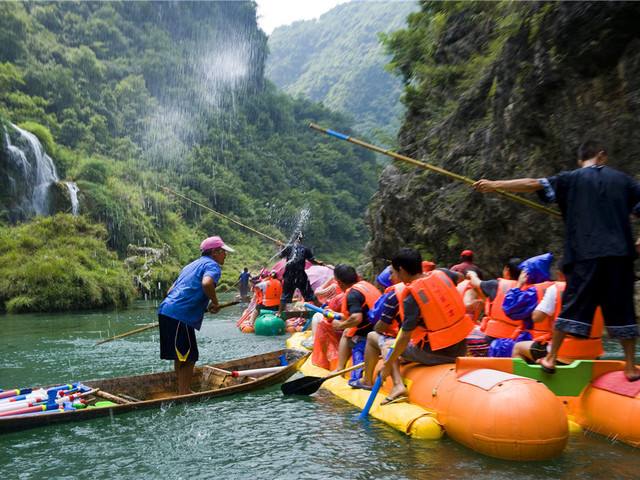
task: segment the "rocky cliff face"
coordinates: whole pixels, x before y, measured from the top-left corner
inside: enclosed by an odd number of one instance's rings
[[[475,179],[483,178],[542,177],[575,167],[577,146],[588,137],[601,139],[607,145],[611,165],[633,175],[640,165],[640,31],[640,4],[606,2],[439,4],[423,3],[422,12],[389,42],[394,54],[394,63],[406,79],[405,100],[408,112],[399,136],[403,153]],[[478,262],[496,274],[503,258],[513,255],[524,257],[552,250],[558,258],[562,252],[562,221],[494,195],[477,194],[466,185],[425,171],[396,164],[385,168],[367,216],[373,234],[367,250],[378,267],[401,246],[414,246],[443,266],[455,262],[462,247],[478,251]]]

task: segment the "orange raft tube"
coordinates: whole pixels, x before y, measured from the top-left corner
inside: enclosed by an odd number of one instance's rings
[[[545,374],[538,366],[529,365],[520,359],[504,358],[476,358],[467,357],[458,359],[458,370],[472,370],[480,368],[488,368],[523,376],[542,382],[562,401],[570,418],[582,428],[628,444],[640,449],[640,382],[628,382],[623,373],[624,363],[620,361],[600,360],[578,360],[566,366],[556,366],[556,373],[552,375]]]
[[[560,400],[544,385],[530,378],[490,368],[466,368],[453,364],[440,365],[431,367],[410,363],[401,368],[409,394],[410,404],[421,407],[430,412],[451,438],[480,453],[497,458],[522,461],[545,460],[561,454],[567,443],[569,431],[567,415]],[[294,334],[287,342],[288,347],[297,347],[304,338],[304,334]],[[393,405],[378,407],[374,415],[394,427],[392,422],[385,420],[385,409],[390,409]],[[381,390],[384,396],[391,391],[391,379],[387,379]],[[341,395],[350,402],[362,407],[359,403]],[[374,405],[380,405],[378,399]]]

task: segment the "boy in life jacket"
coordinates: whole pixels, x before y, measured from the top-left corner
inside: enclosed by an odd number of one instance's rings
[[[552,254],[548,253],[524,261],[521,265],[522,273],[518,281],[519,291],[515,289],[509,292],[505,304],[505,311],[510,312],[520,310],[526,315],[527,303],[536,305],[525,323],[534,340],[517,342],[514,346],[512,356],[526,361],[532,364],[545,357],[550,349],[553,325],[561,309],[562,301],[562,294],[565,288],[565,283],[561,281],[554,282],[549,280],[550,275],[549,271],[553,258]],[[559,353],[558,364],[566,365],[571,363],[574,359],[595,359],[604,353],[602,348],[601,335],[603,327],[602,315],[598,309],[594,319],[590,337],[586,339],[582,339],[568,335]],[[524,287],[531,285],[526,292]]]
[[[338,370],[344,369],[354,347],[360,342],[364,343],[367,335],[373,328],[367,317],[369,309],[373,308],[381,294],[375,286],[368,282],[360,280],[354,267],[343,264],[337,264],[334,270],[334,276],[340,289],[345,292],[340,311],[342,320],[333,320],[332,325],[335,330],[342,331],[339,347]],[[360,386],[357,381],[354,386]]]
[[[369,320],[374,326],[374,330],[367,335],[367,342],[365,350],[365,363],[364,374],[361,384],[367,388],[372,388],[374,371],[380,357],[385,358],[397,335],[401,321],[400,316],[399,299],[406,285],[400,281],[389,266],[383,270],[377,278],[377,282],[386,289],[384,293],[379,299],[374,307],[369,313]],[[402,379],[398,360],[392,366],[392,373],[393,387],[389,395],[382,401],[381,405],[408,400],[408,393]]]
[[[480,330],[484,333],[486,341],[490,343],[494,340],[500,338],[511,338],[521,326],[521,322],[510,318],[503,311],[502,306],[506,293],[512,288],[516,287],[521,271],[520,266],[522,260],[516,257],[512,257],[504,264],[501,278],[481,281],[474,271],[467,271],[467,278],[471,287],[474,288],[479,297],[485,299],[484,316],[480,325]]]
[[[408,286],[402,294],[400,309],[402,321],[401,330],[396,340],[396,345],[390,356],[385,360],[382,372],[383,378],[391,374],[393,363],[401,356],[406,360],[428,365],[434,365],[454,362],[456,357],[466,355],[466,337],[474,327],[474,323],[466,313],[465,307],[455,285],[464,279],[460,274],[444,269],[435,270],[427,274],[422,273],[422,259],[420,253],[413,249],[403,248],[392,258],[392,268],[396,276]]]

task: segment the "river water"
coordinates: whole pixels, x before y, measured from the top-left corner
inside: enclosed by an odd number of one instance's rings
[[[515,463],[486,458],[446,438],[439,441],[413,440],[375,420],[364,424],[356,420],[355,408],[324,391],[308,398],[283,397],[278,386],[266,390],[183,405],[169,404],[158,410],[150,410],[80,422],[46,427],[0,436],[0,470],[3,478],[107,478],[130,479],[153,478],[174,479],[371,479],[515,479],[566,478],[597,479],[640,478],[640,450],[590,434],[573,435],[565,452],[555,460],[538,463]],[[0,317],[0,388],[60,383],[86,379],[146,373],[170,368],[169,362],[158,360],[157,331],[153,330],[95,347],[96,340],[129,330],[155,319],[154,305],[141,302],[122,312],[20,315]],[[206,318],[198,337],[201,362],[216,362],[278,349],[284,346],[284,337],[260,337],[240,333],[234,326],[241,310],[238,305]]]

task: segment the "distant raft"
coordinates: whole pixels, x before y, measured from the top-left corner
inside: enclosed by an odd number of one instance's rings
[[[409,394],[410,403],[379,406],[384,395],[379,395],[371,411],[371,415],[412,436],[423,438],[439,439],[444,431],[453,439],[483,454],[502,459],[523,461],[544,460],[560,455],[567,443],[569,432],[567,415],[559,399],[544,385],[531,378],[488,368],[462,368],[454,363],[430,367],[411,363],[401,368]],[[326,382],[323,387],[362,409],[370,392],[350,389],[344,378],[337,378]],[[302,373],[320,375],[326,371],[312,365],[309,358],[301,368]],[[299,348],[306,334],[294,334],[286,344],[292,348]],[[387,381],[381,390],[387,395],[391,389],[391,379]]]

